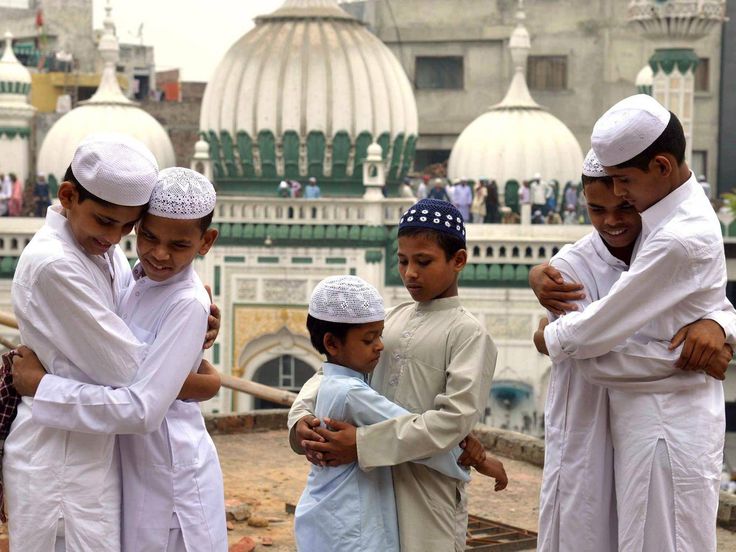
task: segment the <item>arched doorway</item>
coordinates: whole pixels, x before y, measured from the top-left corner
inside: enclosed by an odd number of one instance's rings
[[[252,379],[256,382],[276,388],[298,393],[304,383],[314,375],[314,368],[302,360],[291,355],[285,354],[267,361],[256,369]],[[254,398],[253,409],[289,408],[284,406],[259,398]]]

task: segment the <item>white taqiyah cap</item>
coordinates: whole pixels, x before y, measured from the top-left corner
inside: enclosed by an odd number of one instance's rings
[[[313,291],[310,299],[308,311],[311,316],[321,321],[354,324],[362,324],[384,320],[385,314],[383,300],[376,288],[356,276],[348,275],[341,275],[327,278],[318,283]]]
[[[127,135],[116,133],[95,133],[86,137],[77,148],[71,163],[72,172],[79,183],[92,194],[115,205],[130,206],[141,206],[148,202],[157,179],[158,167],[155,157],[143,143]]]
[[[216,201],[216,193],[213,185],[206,177],[196,171],[187,168],[173,167],[160,171],[156,185],[151,196],[147,213],[164,218],[194,220],[203,218],[213,211]]]
[[[588,177],[599,178],[608,176],[606,172],[596,156],[594,150],[590,149],[584,160],[582,174]]]
[[[617,103],[599,118],[594,127],[591,138],[592,147],[598,159],[603,166],[615,166],[630,160],[648,148],[663,132],[669,123],[671,116],[670,112],[653,98],[645,94],[638,94],[627,98]]]

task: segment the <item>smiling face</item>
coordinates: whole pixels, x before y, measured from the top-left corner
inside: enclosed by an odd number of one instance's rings
[[[598,179],[585,184],[584,189],[589,215],[591,222],[609,248],[612,254],[628,263],[635,243],[641,231],[642,226],[641,217],[632,206],[614,193],[613,186],[602,180]]]
[[[80,202],[79,192],[75,184],[65,181],[60,186],[58,196],[71,231],[81,248],[89,255],[102,255],[112,246],[120,242],[121,238],[130,233],[133,227],[145,210],[145,206],[123,206],[101,203],[92,199],[86,199]]]
[[[217,230],[210,228],[202,232],[199,220],[184,220],[172,219],[146,214],[141,221],[136,230],[137,238],[137,251],[139,259],[147,276],[152,280],[159,282],[164,281],[179,273],[187,267],[197,255],[205,255],[210,249],[217,237]]]
[[[323,343],[327,354],[328,361],[354,370],[363,373],[371,373],[376,366],[384,347],[382,337],[384,321],[371,322],[350,327],[343,340],[330,333],[325,334]]]
[[[456,296],[458,292],[457,282],[458,276],[467,262],[467,253],[465,249],[458,251],[448,260],[445,252],[431,235],[424,234],[400,236],[398,240],[398,262],[399,272],[404,285],[414,300],[418,302],[423,302],[441,298]]]

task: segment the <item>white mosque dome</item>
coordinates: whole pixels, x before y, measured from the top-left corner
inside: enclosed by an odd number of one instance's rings
[[[583,156],[579,143],[566,125],[533,100],[529,92],[525,77],[526,63],[530,47],[529,35],[523,24],[525,16],[522,10],[517,15],[518,24],[511,36],[509,46],[515,70],[508,92],[503,101],[491,108],[468,125],[459,136],[452,150],[448,164],[448,176],[453,179],[465,177],[473,179],[491,178],[503,183],[511,179],[519,181],[532,178],[537,172],[545,179],[555,179],[560,182],[576,181],[580,178]]]
[[[332,180],[337,187],[362,178],[359,165],[365,157],[368,145],[374,141],[382,145],[390,176],[399,181],[400,171],[407,170],[413,157],[418,126],[416,105],[411,86],[402,66],[390,50],[360,22],[339,7],[334,0],[286,0],[279,10],[256,19],[256,26],[233,45],[217,67],[205,91],[201,110],[200,129],[210,146],[216,169],[214,178],[249,183],[262,179],[277,183],[280,179],[318,176],[324,194],[324,182]]]
[[[160,169],[175,165],[175,155],[172,143],[165,129],[150,115],[124,96],[117,81],[115,69],[118,58],[118,43],[113,31],[114,26],[110,16],[109,4],[106,8],[108,13],[105,23],[105,32],[101,38],[99,49],[105,63],[99,88],[92,97],[60,118],[49,130],[40,149],[37,163],[39,171],[55,177],[58,182],[69,165],[79,143],[90,133],[102,131],[111,131],[123,133],[137,138],[149,148],[157,159]]]
[[[0,58],[0,94],[19,94],[24,96],[28,94],[31,84],[31,75],[27,68],[22,65],[17,59],[12,48],[12,34],[9,32],[5,32],[5,46],[2,58]]]

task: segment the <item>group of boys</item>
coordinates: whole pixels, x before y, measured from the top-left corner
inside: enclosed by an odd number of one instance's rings
[[[215,448],[206,430],[197,401],[211,398],[219,388],[219,375],[202,358],[203,341],[213,342],[220,320],[209,320],[210,298],[191,265],[196,256],[206,254],[218,235],[210,226],[216,201],[213,185],[199,173],[178,167],[159,171],[154,156],[142,143],[125,135],[92,134],[79,145],[58,191],[59,205],[48,208],[45,223],[22,252],[12,284],[12,299],[23,345],[12,363],[13,384],[23,397],[4,446],[3,474],[11,552],[85,551],[227,551],[222,477]],[[132,270],[118,243],[135,225],[138,262]]]

